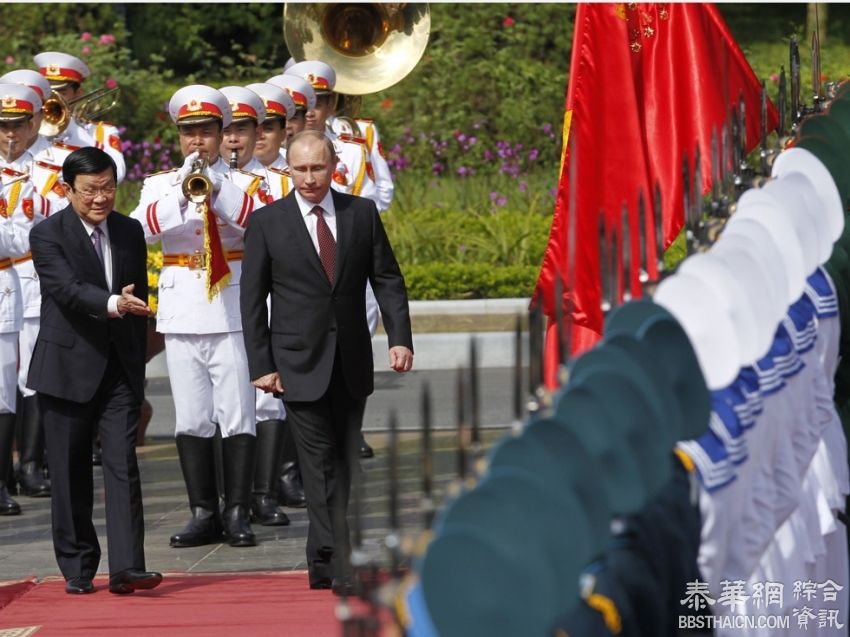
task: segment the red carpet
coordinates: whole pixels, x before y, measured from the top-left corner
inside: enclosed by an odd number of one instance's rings
[[[23,635],[39,637],[111,636],[132,637],[195,637],[336,637],[342,632],[334,613],[338,599],[328,590],[309,590],[306,571],[280,573],[168,574],[158,588],[125,596],[109,594],[106,576],[95,579],[96,593],[88,595],[69,595],[64,592],[64,581],[60,578],[51,578],[36,584],[34,579],[0,584],[0,637]]]

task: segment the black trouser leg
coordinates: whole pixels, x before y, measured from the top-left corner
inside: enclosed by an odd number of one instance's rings
[[[204,545],[221,541],[222,531],[218,500],[214,462],[213,439],[187,435],[177,435],[176,442],[181,468],[186,485],[192,517],[184,529],[170,538],[171,547],[187,547]]]
[[[229,545],[239,547],[256,545],[255,536],[250,526],[249,515],[252,482],[253,478],[257,438],[249,434],[240,434],[222,439],[225,500],[224,519],[225,535]]]
[[[21,511],[20,507],[10,495],[6,483],[7,477],[11,474],[12,456],[12,444],[14,439],[16,418],[14,414],[5,413],[0,415],[0,515],[19,515]]]
[[[350,467],[346,451],[349,431],[359,428],[365,399],[354,398],[349,394],[337,359],[328,390],[321,399],[311,402],[287,402],[287,410],[298,451],[307,499],[309,524],[307,547],[307,560],[311,584],[327,578],[349,576],[350,539],[346,518],[350,488]]]
[[[277,501],[277,484],[283,448],[282,441],[285,431],[285,422],[281,420],[268,420],[256,423],[257,437],[257,449],[253,483],[251,507],[251,520],[265,526],[285,526],[291,522],[283,511],[279,509]]]

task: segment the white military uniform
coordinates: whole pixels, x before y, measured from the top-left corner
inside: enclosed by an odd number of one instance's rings
[[[205,266],[204,219],[182,195],[180,179],[176,170],[150,176],[144,182],[140,203],[130,216],[141,222],[149,243],[161,241],[165,264],[159,278],[159,305],[157,313],[157,331],[165,334],[167,363],[176,413],[176,433],[208,438],[214,435],[217,422],[224,437],[240,434],[255,434],[254,389],[250,382],[243,340],[239,304],[239,289],[244,229],[251,211],[265,204],[256,197],[245,193],[256,178],[229,169],[220,158],[210,169],[226,177],[221,189],[212,199],[221,241],[231,273],[229,282],[212,300],[208,300]]]
[[[14,413],[16,409],[16,380],[18,369],[18,338],[24,324],[24,300],[19,277],[13,262],[29,252],[29,230],[31,225],[43,219],[43,200],[34,191],[31,181],[26,178],[4,187],[0,205],[0,413]],[[29,360],[27,356],[25,368],[23,359],[20,364],[25,378]],[[4,183],[10,182],[12,178],[4,173],[3,178]]]
[[[384,155],[377,127],[372,119],[357,118],[353,120],[359,130],[354,130],[351,125],[351,120],[338,117],[330,117],[327,123],[330,129],[338,136],[360,142],[365,145],[367,154],[367,169],[376,186],[377,195],[374,200],[380,213],[387,210],[391,204],[394,192],[394,185],[389,167]]]

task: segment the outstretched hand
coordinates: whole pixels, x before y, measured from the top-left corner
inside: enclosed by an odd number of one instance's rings
[[[143,301],[133,295],[134,288],[134,284],[130,284],[122,288],[122,293],[117,302],[117,308],[120,314],[124,314],[128,313],[139,316],[151,316],[153,313],[150,307]]]

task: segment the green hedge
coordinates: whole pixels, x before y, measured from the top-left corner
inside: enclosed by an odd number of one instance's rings
[[[519,298],[530,297],[537,279],[539,265],[492,266],[484,263],[425,263],[408,265],[401,264],[410,300],[481,299],[479,298]]]

